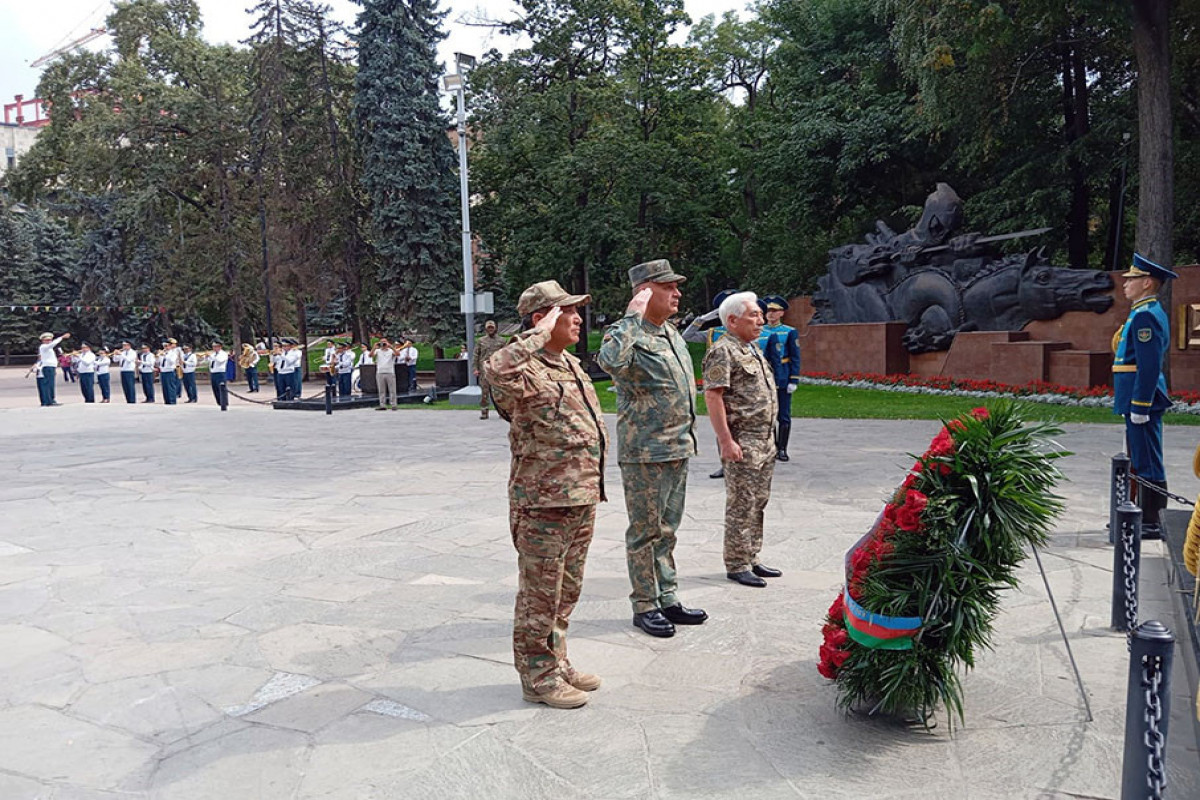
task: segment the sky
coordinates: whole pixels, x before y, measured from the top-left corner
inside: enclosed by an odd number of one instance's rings
[[[0,0],[0,104],[12,102],[14,95],[21,94],[28,98],[34,95],[41,69],[28,66],[37,58],[102,24],[112,6],[109,0],[43,0],[39,2]],[[508,0],[442,0],[442,8],[448,11],[444,26],[449,36],[439,48],[445,63],[450,63],[456,51],[478,56],[494,47],[504,52],[512,48],[512,40],[486,27],[470,24],[474,21],[502,19],[516,7]],[[250,18],[244,9],[254,0],[199,0],[206,39],[214,43],[237,42],[247,37]],[[743,11],[746,0],[685,0],[685,8],[693,19],[730,10]],[[334,16],[347,23],[353,22],[358,7],[349,0],[324,0],[333,10]],[[87,47],[97,49],[109,46],[108,37],[103,37]]]

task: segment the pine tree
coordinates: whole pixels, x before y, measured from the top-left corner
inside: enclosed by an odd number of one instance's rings
[[[36,262],[34,243],[27,226],[7,204],[0,201],[0,300],[7,304],[0,308],[0,344],[6,351],[25,352],[36,350],[38,316],[29,309],[24,309],[18,304],[42,301],[29,293],[34,289]]]
[[[375,274],[381,314],[388,321],[409,324],[442,345],[460,341],[457,296],[462,282],[456,271],[459,236],[454,152],[446,133],[448,120],[439,103],[436,45],[444,36],[439,27],[444,14],[437,10],[436,0],[361,0],[363,9],[359,16],[359,68],[356,81],[355,125],[363,157],[362,183],[370,198],[375,248],[381,257]]]

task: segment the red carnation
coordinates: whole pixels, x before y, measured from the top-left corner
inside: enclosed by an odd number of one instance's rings
[[[824,677],[831,680],[835,680],[837,675],[837,668],[830,663],[824,660],[823,660],[818,663],[818,672]]]
[[[860,578],[870,566],[872,555],[869,549],[869,544],[865,543],[856,549],[851,556],[850,562],[852,574],[855,579]]]
[[[929,449],[926,453],[927,456],[937,457],[950,455],[954,452],[955,442],[947,429],[943,428],[932,441]]]
[[[898,512],[896,524],[901,529],[910,532],[917,532],[921,529],[920,512],[912,507],[906,505]]]
[[[904,506],[912,509],[919,513],[923,511],[928,503],[928,496],[921,492],[916,490],[908,490]]]
[[[832,648],[840,648],[850,640],[847,632],[844,628],[832,627],[831,625],[831,630],[825,634],[824,644]]]
[[[827,613],[829,618],[840,623],[844,617],[844,594],[840,592],[831,605]]]
[[[988,409],[985,407],[977,407],[970,412],[971,416],[978,420],[988,419],[990,415]]]
[[[882,560],[891,555],[894,551],[894,546],[889,542],[880,539],[874,541],[872,546],[873,554],[876,560]]]

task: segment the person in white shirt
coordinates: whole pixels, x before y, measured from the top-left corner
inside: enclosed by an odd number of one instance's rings
[[[138,357],[138,368],[144,396],[143,403],[155,403],[155,393],[154,382],[156,366],[156,357],[150,350],[149,345],[143,344]]]
[[[176,366],[180,364],[180,352],[177,346],[177,339],[169,338],[159,356],[157,366],[159,370],[165,405],[175,405],[181,389],[179,377],[176,373]]]
[[[402,369],[399,373],[398,380],[401,392],[408,393],[417,391],[416,374],[416,365],[418,358],[418,351],[410,340],[405,340],[397,353],[397,363],[401,365]]]
[[[376,367],[376,378],[379,395],[379,404],[376,410],[383,410],[389,407],[394,410],[398,408],[396,374],[396,351],[391,348],[390,344],[386,338],[381,338],[372,352]]]
[[[369,345],[363,345],[355,363],[355,368],[359,369],[363,366],[374,365],[375,363],[373,356],[373,353]]]
[[[226,402],[223,391],[227,380],[226,371],[228,360],[228,353],[223,350],[223,345],[219,342],[212,342],[212,352],[205,359],[210,371],[210,383],[214,396],[218,405],[224,407]]]
[[[198,365],[198,358],[190,345],[184,345],[181,358],[182,368],[182,384],[187,396],[187,403],[198,403],[198,393],[195,373]]]
[[[101,404],[106,404],[110,402],[111,397],[110,368],[112,363],[109,349],[105,347],[101,347],[98,351],[95,364],[96,368],[96,380],[102,395]]]
[[[38,381],[39,393],[39,398],[43,407],[62,405],[56,401],[56,393],[55,388],[57,375],[58,359],[55,349],[60,342],[71,337],[71,333],[65,333],[57,337],[48,332],[41,334],[39,349],[40,376]]]
[[[352,391],[352,376],[355,358],[353,352],[347,343],[338,344],[336,366],[338,392],[339,398],[349,398]]]
[[[338,345],[331,341],[327,343],[323,356],[323,362],[325,366],[327,385],[334,385],[337,381],[337,371],[336,364],[338,356]]]
[[[136,404],[136,393],[138,354],[132,347],[130,341],[123,341],[116,358],[119,365],[122,389],[127,404]]]
[[[272,376],[277,400],[283,400],[285,395],[284,386],[284,377],[280,370],[283,362],[283,350],[281,345],[275,345],[271,350],[268,361],[269,365],[269,370]],[[290,376],[287,379],[290,385]]]
[[[81,344],[78,356],[77,368],[81,392],[85,403],[95,403],[95,383],[96,357],[87,342]]]
[[[302,392],[304,373],[303,359],[304,355],[302,347],[285,342],[284,357],[285,368],[291,367],[291,393],[293,399],[300,400]]]

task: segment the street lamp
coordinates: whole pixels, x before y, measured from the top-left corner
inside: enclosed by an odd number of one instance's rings
[[[462,240],[462,254],[464,289],[459,309],[465,316],[467,359],[467,387],[452,394],[451,402],[457,404],[469,404],[478,400],[479,391],[475,374],[474,360],[476,296],[474,291],[469,202],[469,187],[465,98],[465,74],[477,64],[475,57],[462,53],[455,53],[456,73],[443,75],[442,84],[444,91],[455,92],[457,105],[457,140],[459,161]]]

